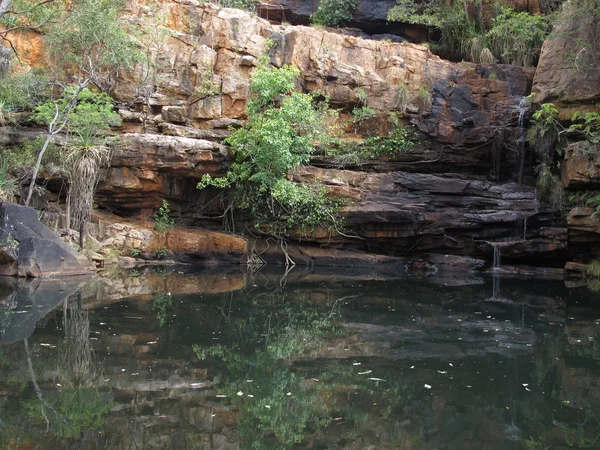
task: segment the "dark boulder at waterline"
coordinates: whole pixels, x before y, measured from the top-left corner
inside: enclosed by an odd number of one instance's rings
[[[0,275],[28,277],[47,277],[88,274],[94,271],[93,266],[83,257],[79,255],[48,228],[39,221],[36,211],[32,208],[4,202],[0,202]]]

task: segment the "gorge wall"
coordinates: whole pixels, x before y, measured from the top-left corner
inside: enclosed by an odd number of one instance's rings
[[[507,263],[560,267],[581,255],[580,249],[572,253],[569,238],[585,242],[597,240],[599,228],[595,219],[581,210],[569,218],[569,229],[559,212],[540,203],[535,192],[535,156],[525,141],[526,97],[534,86],[540,98],[552,98],[552,77],[544,72],[555,72],[555,50],[544,47],[540,67],[543,72],[507,65],[479,65],[447,62],[432,54],[427,47],[403,42],[380,41],[337,31],[299,26],[279,25],[240,10],[219,8],[192,0],[164,1],[156,7],[132,1],[126,19],[146,29],[142,46],[149,60],[132,71],[120,73],[112,92],[123,121],[110,170],[98,187],[96,201],[99,209],[118,215],[96,214],[94,233],[99,239],[115,238],[124,251],[146,243],[133,244],[123,227],[112,226],[122,221],[148,220],[166,198],[178,223],[185,226],[218,229],[222,224],[223,207],[217,191],[195,189],[202,174],[223,175],[232,161],[223,139],[244,123],[250,76],[261,55],[267,54],[275,66],[291,64],[301,69],[297,89],[322,93],[346,120],[352,107],[360,103],[359,90],[367,93],[366,105],[375,110],[377,117],[344,129],[348,143],[371,134],[385,135],[391,126],[390,112],[396,114],[404,125],[416,131],[417,146],[397,156],[341,167],[333,158],[314,156],[310,166],[299,168],[292,176],[297,182],[322,182],[330,192],[349,201],[344,208],[347,228],[345,234],[318,230],[300,240],[305,247],[327,246],[338,251],[359,251],[394,257],[429,254],[454,255],[482,260],[481,267],[490,266],[495,252],[501,251]],[[571,170],[578,176],[565,175],[565,184],[598,182],[598,171]],[[308,263],[319,264],[318,256],[305,258]]]

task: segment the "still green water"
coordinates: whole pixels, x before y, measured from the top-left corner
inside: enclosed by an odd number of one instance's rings
[[[38,283],[0,286],[0,448],[11,449],[460,449],[521,449],[600,448],[600,296],[583,289],[568,290],[562,283],[514,279],[411,279],[383,280],[357,273],[312,273],[295,270],[289,274],[197,271],[153,268],[106,279],[94,279],[77,292],[78,284]]]

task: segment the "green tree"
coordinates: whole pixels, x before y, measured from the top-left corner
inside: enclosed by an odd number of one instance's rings
[[[130,68],[141,59],[142,54],[135,42],[133,30],[119,19],[124,5],[123,0],[74,0],[69,10],[49,29],[46,39],[53,66],[58,69],[57,77],[72,77],[80,83],[93,84],[105,92],[111,88],[119,71]]]
[[[88,219],[93,205],[93,195],[100,176],[100,169],[109,165],[111,152],[107,143],[110,126],[120,124],[120,118],[114,110],[112,99],[105,93],[98,93],[79,86],[68,86],[60,98],[46,103],[37,108],[32,117],[36,122],[47,125],[56,119],[56,111],[69,111],[68,115],[64,117],[60,131],[64,131],[67,137],[64,147],[66,151],[65,164],[65,174],[68,179],[70,188],[68,193],[70,209],[69,213],[72,227],[80,230],[80,246],[82,246],[83,226]]]
[[[38,116],[44,110],[44,121],[48,127],[47,138],[38,156],[25,202],[29,204],[43,156],[49,144],[59,134],[69,129],[69,133],[77,138],[70,157],[72,164],[77,165],[82,171],[81,176],[97,171],[109,154],[101,144],[99,147],[97,140],[104,132],[101,125],[94,121],[99,118],[93,115],[84,119],[91,112],[84,109],[100,107],[87,93],[88,86],[94,85],[103,90],[107,90],[119,70],[130,67],[139,59],[140,54],[131,35],[123,26],[119,20],[119,13],[123,5],[122,1],[106,0],[74,0],[60,20],[51,27],[46,37],[58,80],[61,76],[66,79],[75,80],[75,86],[63,90],[62,96],[39,111]],[[81,207],[81,216],[75,215],[75,224],[82,226],[85,219],[87,207]],[[81,189],[87,193],[95,188],[96,178],[90,177],[90,186]],[[78,109],[79,101],[85,98],[84,105]],[[78,124],[78,120],[87,121],[86,125]],[[89,203],[90,199],[86,197],[82,202]]]
[[[357,9],[358,4],[358,0],[320,0],[317,11],[311,15],[311,21],[316,24],[325,26],[336,27],[344,27],[351,21],[353,12]]]
[[[226,177],[216,178],[205,175],[197,187],[217,186],[221,188],[234,187],[236,206],[250,213],[256,227],[267,224],[272,235],[283,235],[290,228],[313,229],[318,226],[335,224],[337,220],[335,200],[327,196],[323,187],[316,185],[299,185],[289,180],[290,173],[297,166],[308,162],[310,155],[315,152],[315,142],[328,141],[327,126],[327,108],[316,105],[312,96],[294,91],[294,81],[300,72],[291,66],[270,68],[264,58],[252,76],[248,106],[248,121],[245,127],[236,132],[226,140],[231,146],[235,159]]]

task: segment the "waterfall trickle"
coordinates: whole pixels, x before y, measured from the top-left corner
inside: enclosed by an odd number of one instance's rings
[[[527,97],[523,97],[520,101],[518,106],[519,110],[519,114],[517,126],[518,135],[517,140],[516,146],[520,161],[519,168],[518,177],[518,181],[521,185],[523,181],[523,174],[525,163],[525,149],[524,149],[526,137],[525,120],[526,115],[529,110],[529,106],[527,101]]]
[[[516,235],[517,239],[526,240],[527,238],[527,230],[528,222],[527,224],[528,217],[522,218],[517,220]]]
[[[492,276],[492,281],[493,285],[492,290],[492,299],[499,299],[500,297],[500,275],[496,273],[495,272]]]
[[[495,244],[492,244],[493,250],[493,270],[496,271],[500,269],[501,265],[501,251],[499,245]]]
[[[520,140],[522,136],[524,136],[525,129],[524,124],[524,120],[525,116],[529,109],[528,103],[527,101],[527,97],[524,97],[520,100],[519,105],[519,113],[518,124],[519,138]]]

